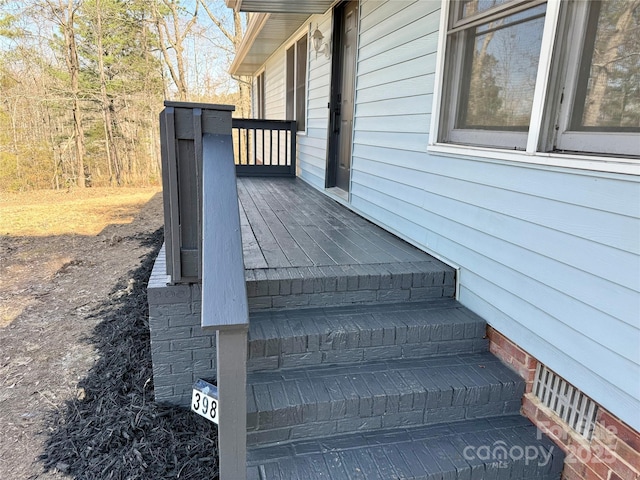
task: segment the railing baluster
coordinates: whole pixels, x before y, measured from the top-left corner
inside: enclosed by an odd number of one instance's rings
[[[284,131],[285,143],[286,156],[287,160],[289,166],[290,164],[290,147],[291,137],[290,133],[288,130]]]
[[[273,142],[272,138],[273,134],[273,130],[269,129],[268,132],[267,140],[268,146],[268,165],[273,165],[273,154],[274,156],[273,147]]]
[[[236,171],[238,176],[295,176],[295,122],[278,120],[250,119],[233,119],[233,128],[238,130],[237,148]]]
[[[261,158],[261,162],[263,165],[265,160],[264,160],[266,156],[265,145],[265,131],[266,130],[262,129],[260,130],[261,134],[261,153],[260,151]]]
[[[259,157],[259,150],[258,137],[261,133],[261,129],[254,129],[253,132],[254,137],[253,141],[253,145],[255,162],[257,164],[261,161]]]
[[[237,132],[238,136],[237,140],[238,154],[238,163],[242,165],[243,165],[247,162],[243,159],[242,150],[242,132],[240,128],[239,127]]]
[[[292,121],[290,126],[291,136],[291,160],[290,175],[296,177],[296,138],[297,140],[296,133],[296,125],[295,121]]]
[[[249,130],[247,129],[245,129],[245,146],[246,152],[247,164],[249,165],[251,164],[250,160],[251,158],[249,154]]]

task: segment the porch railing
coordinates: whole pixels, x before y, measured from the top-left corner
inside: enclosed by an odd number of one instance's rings
[[[167,269],[173,283],[202,282],[202,300],[201,323],[202,329],[216,331],[216,345],[219,479],[246,480],[246,376],[248,312],[233,146],[231,114],[234,106],[175,102],[165,102],[165,110],[160,114]]]
[[[218,402],[218,437],[219,479],[246,480],[246,375],[248,318],[248,305],[245,280],[238,200],[231,139],[230,135],[208,135],[202,137],[203,161],[203,181],[202,296],[201,325],[204,330],[216,330],[216,354]]]
[[[202,139],[205,134],[225,135],[232,139],[236,176],[296,176],[296,121],[245,119],[231,119],[234,106],[167,101],[160,117],[163,175],[163,189],[165,212],[165,238],[167,257],[167,274],[171,276],[172,283],[199,283],[202,279],[202,158],[203,150]]]
[[[234,150],[237,176],[296,176],[296,121],[291,121],[256,119],[232,119]]]

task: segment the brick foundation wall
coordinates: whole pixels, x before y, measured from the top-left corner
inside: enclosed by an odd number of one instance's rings
[[[487,333],[490,343],[490,351],[508,365],[522,377],[526,381],[525,393],[531,393],[538,361],[492,327],[488,326]]]
[[[164,245],[157,257],[148,285],[149,322],[153,368],[155,401],[188,407],[190,402],[193,383],[199,378],[211,380],[215,378],[216,340],[215,332],[204,332],[200,326],[201,302],[201,285],[167,285],[170,279],[166,274],[166,258]]]
[[[640,434],[603,408],[599,406],[594,432],[591,440],[586,440],[572,429],[551,410],[545,406],[531,392],[538,361],[496,330],[489,326],[487,330],[491,352],[512,368],[526,380],[526,393],[523,398],[522,411],[540,430],[551,438],[567,455],[563,472],[562,480],[640,480]]]

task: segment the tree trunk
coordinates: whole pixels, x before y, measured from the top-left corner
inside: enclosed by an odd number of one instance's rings
[[[241,13],[233,11],[233,32],[229,31],[225,26],[221,19],[217,17],[207,4],[206,0],[199,0],[211,20],[228,40],[231,43],[234,54],[237,54],[244,35]],[[249,77],[239,77],[235,79],[237,83],[239,96],[236,114],[243,118],[248,118],[251,113],[251,82]]]
[[[85,151],[84,142],[84,133],[82,123],[82,113],[79,96],[80,91],[79,86],[79,76],[80,70],[78,52],[75,36],[75,13],[76,9],[72,0],[68,0],[66,11],[66,18],[64,22],[61,26],[64,34],[65,47],[65,59],[70,76],[71,88],[73,101],[72,107],[77,176],[77,185],[81,188],[85,188],[84,163],[84,155]]]
[[[96,27],[97,29],[96,36],[98,56],[98,64],[100,87],[101,108],[103,116],[106,146],[108,160],[109,164],[113,166],[113,171],[115,171],[115,181],[119,187],[122,183],[122,170],[116,143],[115,144],[113,129],[113,120],[110,100],[107,91],[107,83],[104,64],[103,33],[102,28],[102,13],[100,0],[96,0]],[[112,183],[112,177],[109,182]]]

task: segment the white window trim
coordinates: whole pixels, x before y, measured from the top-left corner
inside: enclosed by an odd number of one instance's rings
[[[525,151],[517,151],[437,142],[439,129],[444,87],[444,77],[448,22],[450,9],[450,0],[441,0],[441,11],[437,52],[429,140],[427,151],[447,156],[463,156],[556,167],[563,167],[605,172],[640,175],[640,161],[631,158],[549,152],[538,152],[538,147],[544,126],[544,108],[547,98],[547,85],[550,79],[552,54],[555,40],[555,32],[559,17],[562,0],[548,0],[538,69],[528,138]]]
[[[307,38],[307,49],[305,61],[306,62],[305,83],[305,102],[304,106],[305,114],[305,129],[296,132],[297,135],[306,136],[308,127],[309,78],[310,62],[310,42],[311,36],[309,32],[311,27],[306,25],[306,24],[290,37],[289,41],[284,44],[284,60],[283,58],[284,66],[283,70],[284,74],[283,91],[285,111],[285,117],[286,115],[287,89],[286,79],[288,74],[287,61],[287,52],[293,45],[294,49],[296,62],[297,65],[297,50],[296,45],[299,40],[306,36]],[[294,87],[294,114],[295,112],[295,106],[297,99],[295,98],[297,94]],[[295,79],[296,72],[294,72],[294,77]]]
[[[263,89],[262,94],[264,98],[264,106],[263,117],[260,117],[264,119],[268,118],[267,117],[266,112],[266,66],[262,66],[254,75],[253,78],[256,83],[256,92],[258,92],[257,83],[258,85],[258,77],[263,74]],[[256,106],[259,101],[257,93],[254,97],[256,102]],[[258,115],[256,115],[256,118],[260,118]]]

